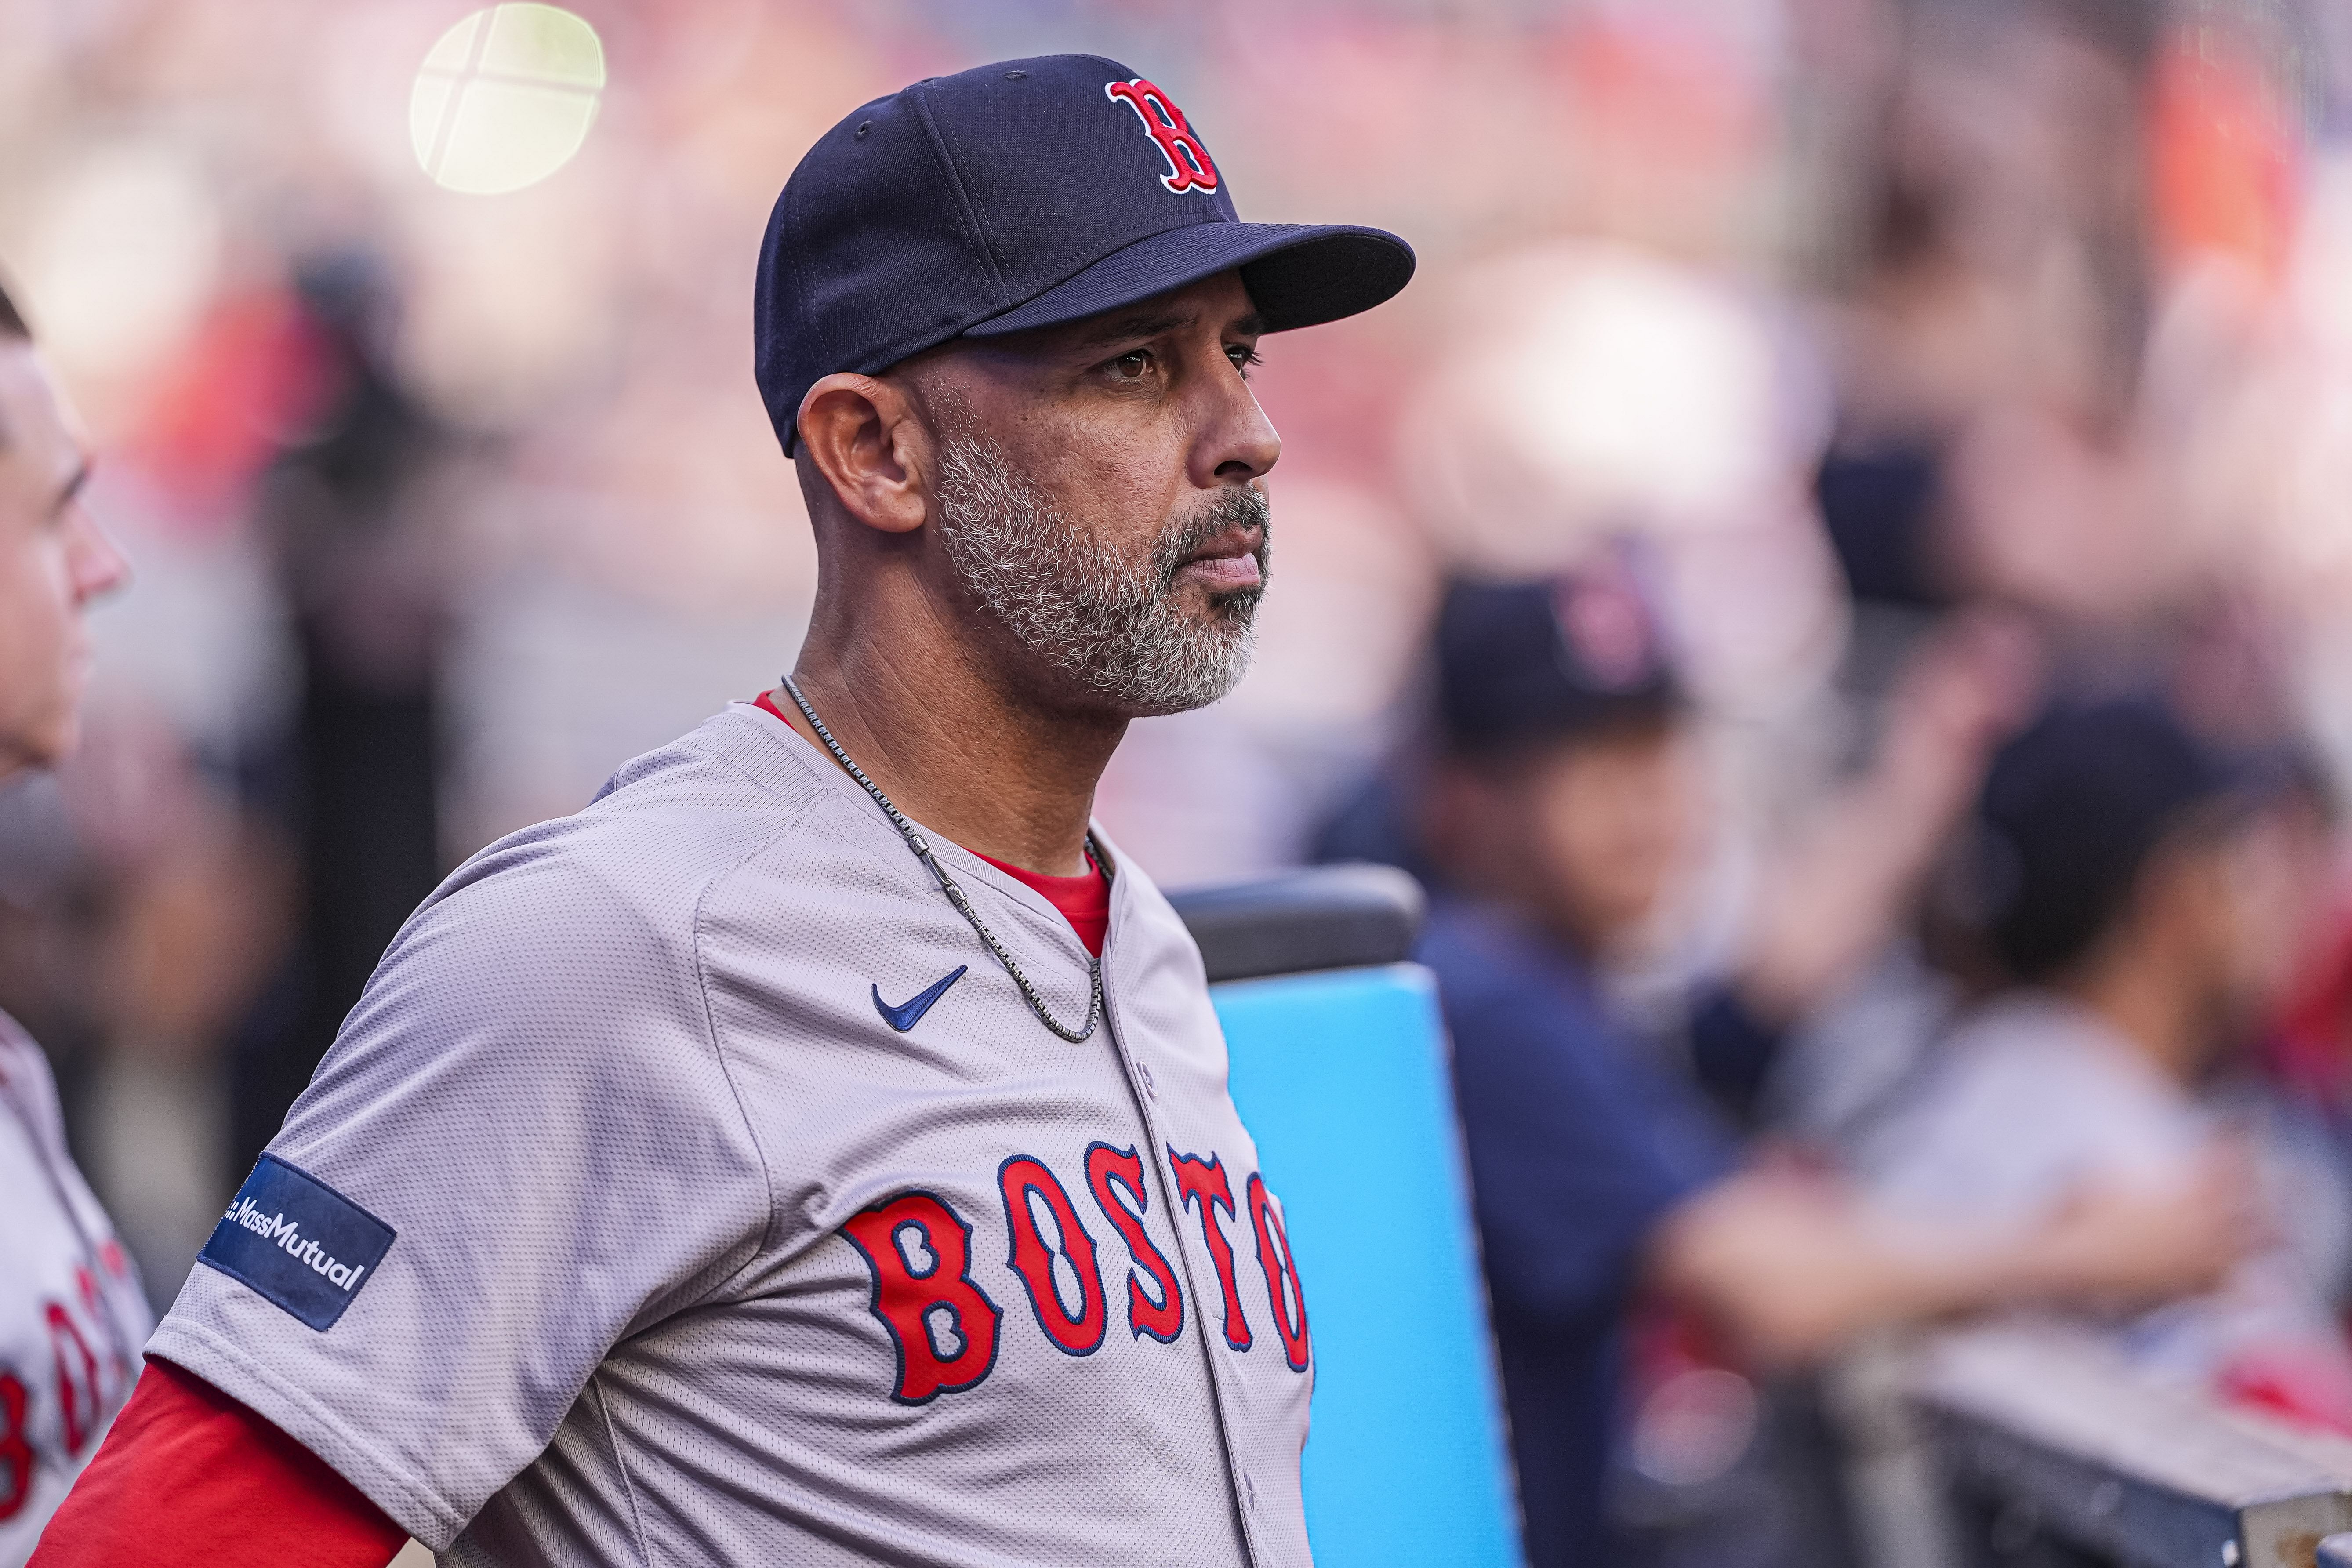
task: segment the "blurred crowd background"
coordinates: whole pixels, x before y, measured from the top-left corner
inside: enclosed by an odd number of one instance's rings
[[[1612,997],[1673,1071],[1690,1055],[1672,1002],[1710,973],[1768,973],[1780,1051],[1725,1113],[1756,1148],[1847,1159],[1874,1101],[1980,977],[1934,942],[1942,847],[1964,828],[1992,748],[2052,693],[2155,699],[2216,749],[2289,760],[2299,805],[2244,916],[2263,964],[2213,1067],[2303,1157],[2311,1277],[2336,1310],[2352,1279],[2352,922],[2332,804],[2352,765],[2352,8],[2330,0],[571,0],[586,26],[503,68],[464,36],[465,0],[0,0],[0,258],[103,454],[91,500],[134,560],[136,583],[100,612],[89,743],[65,773],[0,793],[0,1000],[56,1057],[78,1151],[163,1305],[403,918],[450,867],[504,831],[581,806],[618,763],[774,682],[804,626],[814,559],[794,483],[751,385],[750,280],[768,206],[803,148],[856,104],[924,75],[1024,53],[1095,50],[1134,63],[1187,107],[1251,218],[1377,223],[1412,240],[1423,271],[1392,306],[1267,344],[1258,393],[1286,440],[1273,486],[1276,566],[1255,672],[1214,709],[1137,725],[1098,803],[1112,835],[1165,886],[1244,877],[1347,846],[1371,779],[1407,788],[1433,733],[1429,635],[1449,578],[1540,578],[1601,559],[1637,561],[1689,698],[1697,786],[1670,889],[1600,956]],[[1783,1495],[1738,1489],[1765,1419],[1740,1372],[1709,1365],[1635,1432],[1624,1502],[1664,1542]],[[522,102],[476,124],[442,110],[467,72]]]

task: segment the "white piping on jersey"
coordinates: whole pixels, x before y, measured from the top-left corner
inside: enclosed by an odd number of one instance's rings
[[[1190,1319],[1211,1388],[1210,1405],[1224,1466],[1228,1495],[1244,1552],[1253,1568],[1268,1558],[1260,1542],[1255,1513],[1255,1489],[1232,1433],[1223,1369],[1211,1342],[1205,1297],[1199,1287],[1191,1247],[1185,1244],[1182,1227],[1186,1211],[1178,1194],[1171,1187],[1162,1151],[1173,1152],[1155,1113],[1156,1094],[1146,1094],[1138,1084],[1139,1062],[1129,1051],[1116,1016],[1114,989],[1101,979],[1110,950],[1110,930],[1107,928],[1103,955],[1097,960],[1097,982],[1101,990],[1102,1021],[1132,1105],[1153,1146],[1147,1163],[1175,1237],[1177,1267],[1183,1272],[1182,1286],[1193,1304]],[[1114,914],[1122,893],[1114,891]]]

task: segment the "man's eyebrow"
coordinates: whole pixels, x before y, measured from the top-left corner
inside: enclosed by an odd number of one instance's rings
[[[1168,313],[1150,315],[1139,313],[1108,321],[1087,331],[1080,340],[1089,347],[1119,342],[1157,337],[1194,324],[1198,318],[1194,313]]]
[[[1089,349],[1115,342],[1153,338],[1197,325],[1198,313],[1172,312],[1153,315],[1139,313],[1107,321],[1085,332],[1080,340]],[[1254,310],[1230,323],[1224,331],[1231,335],[1259,336],[1265,332],[1263,315]]]

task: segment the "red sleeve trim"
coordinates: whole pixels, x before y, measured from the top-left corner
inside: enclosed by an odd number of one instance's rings
[[[384,1568],[409,1536],[350,1482],[289,1436],[235,1399],[174,1364],[152,1360],[98,1452],[45,1531],[27,1568],[135,1568],[165,1562],[178,1568]]]

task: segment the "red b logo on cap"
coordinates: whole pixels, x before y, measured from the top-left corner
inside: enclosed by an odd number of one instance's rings
[[[1129,81],[1107,83],[1106,93],[1111,99],[1125,101],[1133,109],[1170,164],[1171,173],[1161,177],[1161,183],[1171,194],[1197,190],[1214,192],[1219,186],[1219,175],[1207,150],[1190,127],[1182,112],[1163,91],[1146,79],[1139,78]]]

